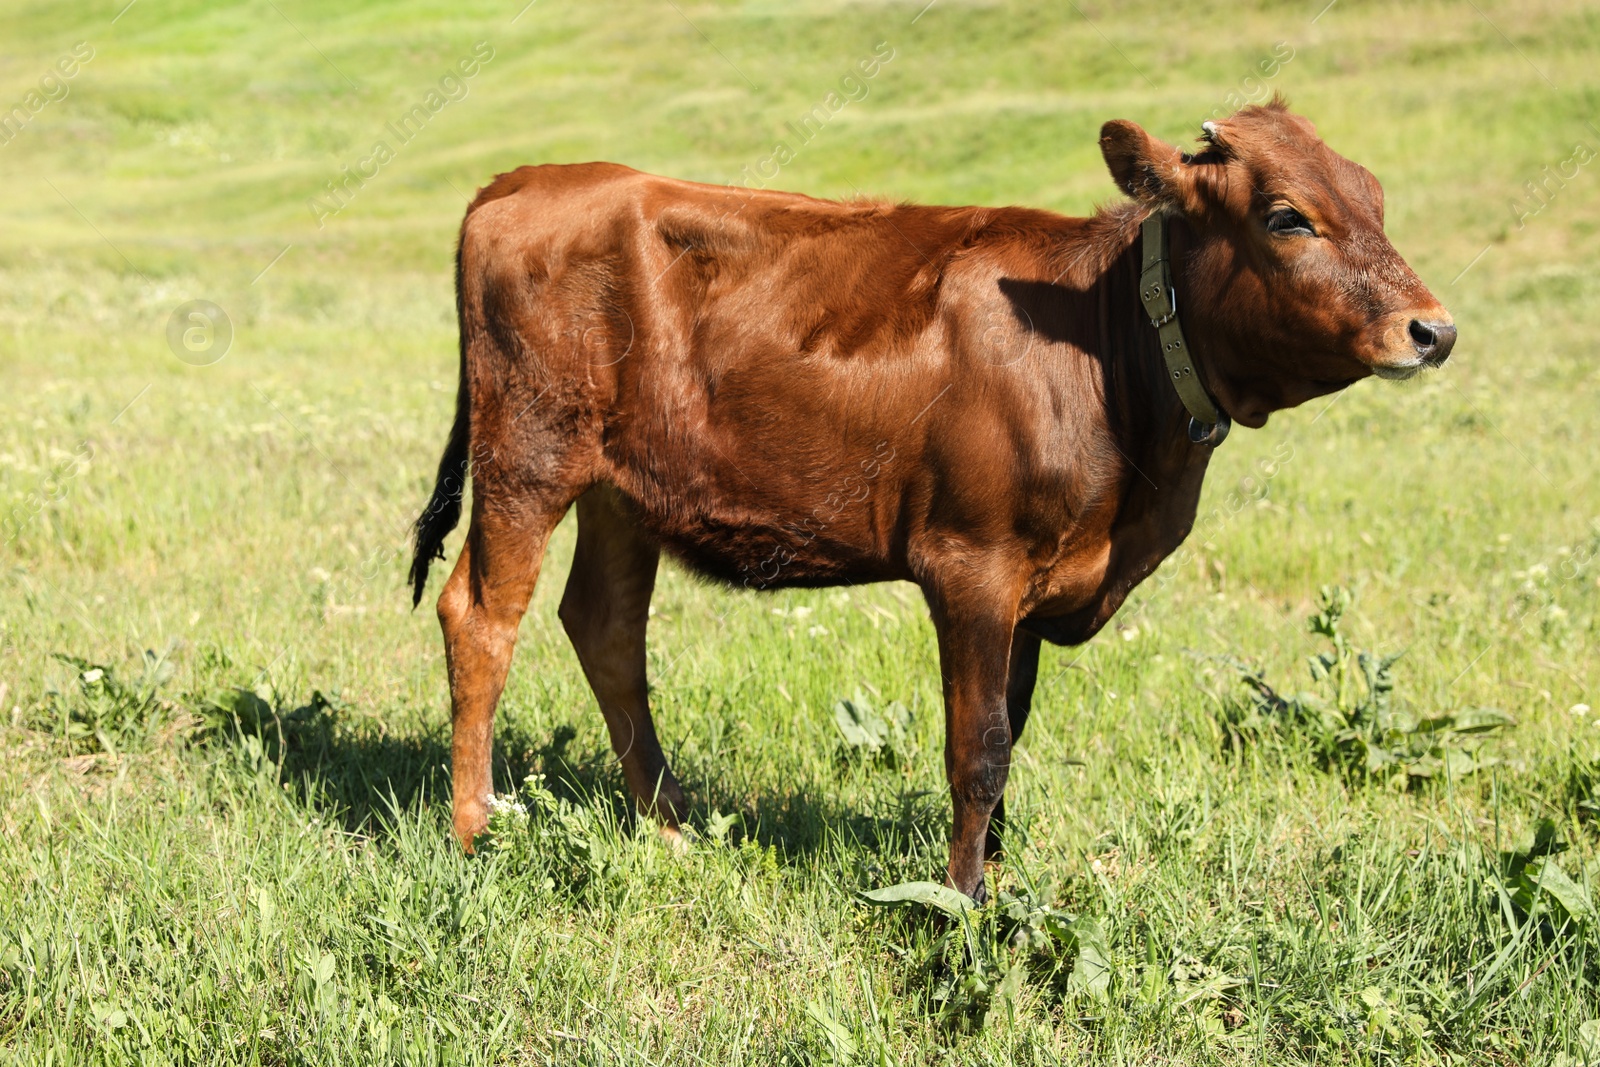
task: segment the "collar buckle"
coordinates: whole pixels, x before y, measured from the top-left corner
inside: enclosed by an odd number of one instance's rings
[[[1167,288],[1168,300],[1168,309],[1158,317],[1151,317],[1152,326],[1159,329],[1177,318],[1177,314],[1175,290],[1169,284]]]

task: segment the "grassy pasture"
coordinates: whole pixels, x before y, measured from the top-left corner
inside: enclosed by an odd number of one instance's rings
[[[1600,254],[1600,11],[1574,0],[1522,3],[934,3],[374,3],[14,2],[0,16],[0,105],[27,112],[0,163],[0,1060],[42,1063],[1600,1063],[1600,873],[1597,642]],[[437,624],[403,590],[407,526],[426,500],[455,395],[451,247],[465,199],[492,174],[524,162],[608,159],[701,181],[734,181],[883,41],[893,56],[770,183],[819,195],[1032,205],[1080,214],[1115,195],[1095,145],[1100,122],[1123,116],[1184,144],[1231,98],[1281,89],[1331,143],[1385,182],[1389,235],[1458,319],[1462,338],[1449,369],[1403,385],[1373,381],[1233,437],[1214,462],[1195,536],[1084,649],[1049,651],[1009,792],[1017,838],[997,884],[1100,924],[1110,971],[1103,989],[1081,989],[1037,952],[1020,984],[975,1032],[935,999],[965,957],[915,911],[867,908],[856,893],[941,872],[948,828],[933,632],[911,587],[735,595],[665,569],[650,634],[656,722],[699,809],[699,840],[680,857],[624,816],[603,725],[554,614],[573,540],[564,526],[548,559],[497,723],[502,789],[541,771],[550,789],[531,824],[505,821],[504,847],[469,861],[448,844],[448,707]],[[1398,653],[1396,706],[1412,717],[1498,707],[1516,721],[1474,750],[1481,769],[1400,788],[1329,761],[1308,727],[1237,728],[1248,693],[1225,657],[1248,661],[1282,692],[1314,688],[1305,659],[1328,646],[1305,626],[1323,584],[1355,591],[1343,631],[1355,646]],[[910,731],[887,760],[845,750],[832,707],[857,691],[910,709]],[[174,308],[203,297],[227,311],[232,347],[207,367],[175,359],[165,332]],[[392,155],[332,213],[326,184],[372,159],[379,140]],[[432,90],[449,100],[405,143],[388,131]],[[493,53],[469,79],[440,84],[483,41]],[[93,53],[65,80],[40,83],[82,41]],[[1572,883],[1559,894],[1519,877],[1554,866]]]

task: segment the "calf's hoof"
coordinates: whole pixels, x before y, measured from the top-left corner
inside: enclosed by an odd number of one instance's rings
[[[689,844],[678,825],[663,822],[658,825],[657,832],[660,838],[674,854],[681,855],[687,854],[690,848]]]
[[[469,801],[455,805],[453,822],[455,834],[465,852],[470,855],[475,853],[475,841],[488,827],[488,809],[486,803]]]
[[[979,865],[975,878],[965,879],[956,877],[953,872],[947,872],[946,884],[968,896],[976,905],[981,906],[986,903],[988,896],[984,867]]]

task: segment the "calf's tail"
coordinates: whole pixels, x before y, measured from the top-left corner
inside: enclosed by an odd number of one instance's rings
[[[458,245],[456,264],[456,281],[460,360],[455,417],[438,470],[436,484],[429,503],[414,525],[414,553],[409,575],[415,608],[420,602],[432,560],[444,558],[443,541],[459,522],[469,463],[470,435],[470,397],[466,362],[467,348],[466,322],[463,307],[462,255]]]

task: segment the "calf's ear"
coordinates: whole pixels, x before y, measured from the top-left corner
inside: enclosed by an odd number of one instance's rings
[[[1137,200],[1154,203],[1171,200],[1170,179],[1182,157],[1176,148],[1151,137],[1138,124],[1125,120],[1112,120],[1103,125],[1100,134],[1100,147],[1114,181],[1121,190]]]
[[[1138,201],[1156,206],[1171,204],[1188,214],[1203,211],[1209,170],[1218,164],[1200,161],[1205,157],[1188,157],[1178,148],[1149,135],[1138,124],[1124,120],[1114,120],[1103,124],[1100,136],[1101,150],[1114,180],[1120,189]]]

